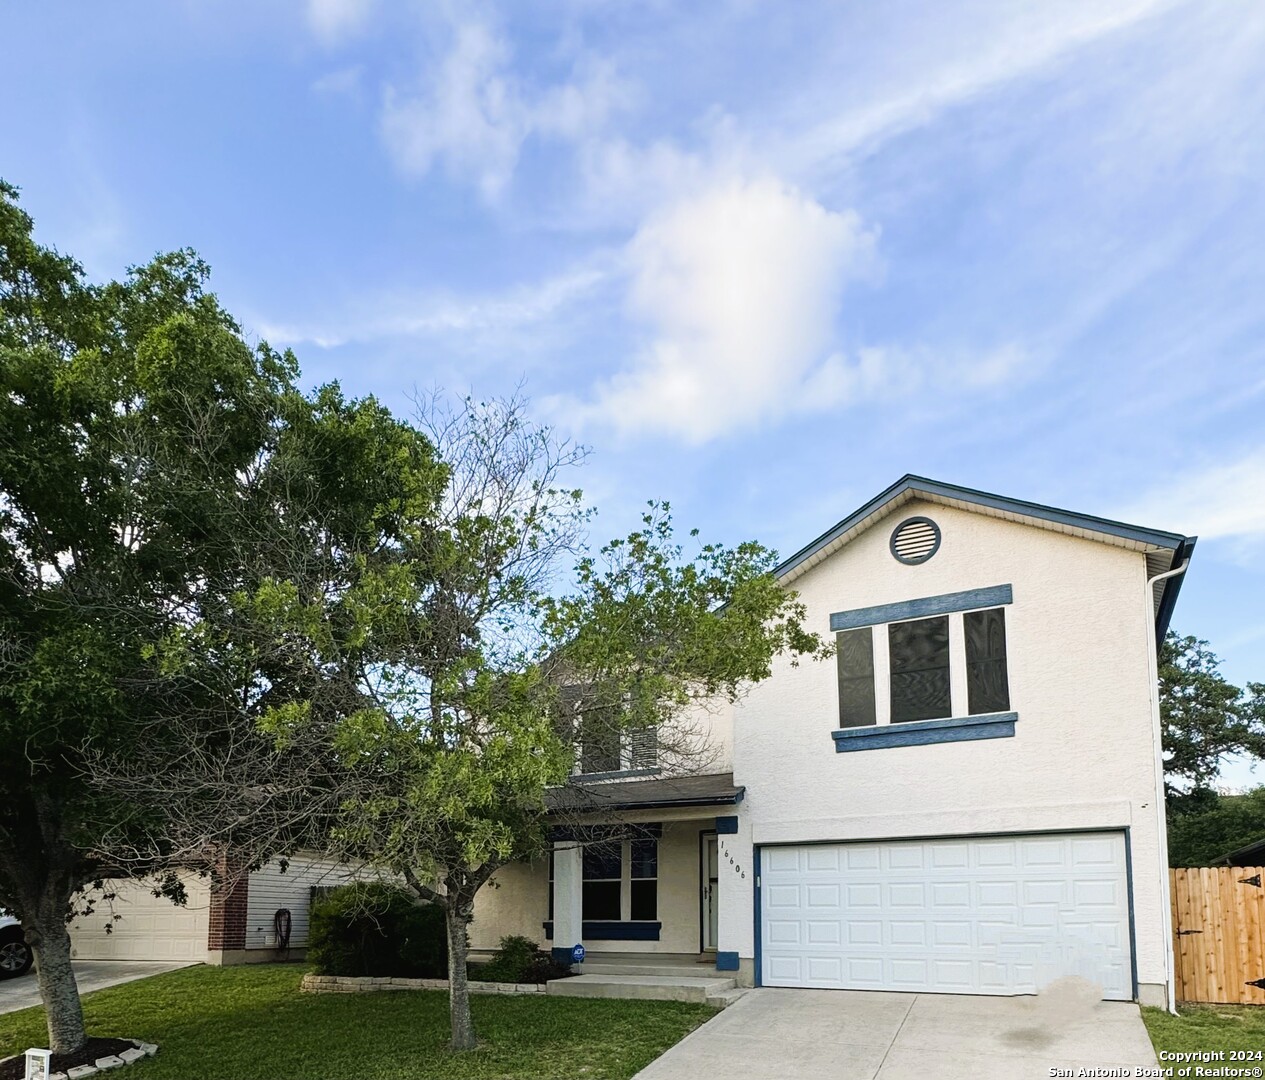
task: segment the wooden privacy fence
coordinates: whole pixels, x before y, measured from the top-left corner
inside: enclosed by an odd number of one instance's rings
[[[1262,884],[1263,867],[1206,867],[1170,869],[1176,977],[1176,997],[1184,1001],[1265,1005],[1265,888]]]

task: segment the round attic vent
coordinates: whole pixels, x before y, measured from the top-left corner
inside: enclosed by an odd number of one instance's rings
[[[937,551],[941,541],[940,529],[932,519],[924,517],[911,517],[902,522],[892,533],[889,546],[893,555],[900,562],[911,565],[920,564],[930,559]]]

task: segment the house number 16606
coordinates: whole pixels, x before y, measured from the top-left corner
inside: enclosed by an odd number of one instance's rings
[[[745,873],[741,868],[740,864],[736,863],[732,855],[727,852],[723,840],[719,845],[719,852],[740,876],[740,878],[745,879]]]

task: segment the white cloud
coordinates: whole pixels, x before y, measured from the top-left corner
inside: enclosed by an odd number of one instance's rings
[[[610,426],[621,432],[663,432],[691,442],[703,442],[733,428],[751,425],[792,408],[828,347],[845,282],[873,264],[874,236],[853,212],[831,212],[803,194],[774,180],[730,183],[680,203],[649,220],[631,241],[627,254],[632,278],[628,304],[631,316],[651,326],[655,338],[636,358],[633,366],[600,385],[592,402],[555,401],[554,406],[587,423]]]
[[[336,44],[362,29],[374,4],[374,0],[307,0],[307,18],[309,26],[316,37],[323,42],[330,45]]]
[[[1251,451],[1234,461],[1209,464],[1180,473],[1156,487],[1121,513],[1122,520],[1137,521],[1199,535],[1203,540],[1213,539],[1255,543],[1265,539],[1265,457],[1265,448]]]
[[[865,153],[906,132],[930,124],[946,112],[1020,79],[1032,78],[1087,45],[1129,27],[1173,4],[1175,0],[1120,0],[1108,6],[1095,0],[1077,4],[1015,6],[989,10],[985,21],[971,20],[945,8],[945,22],[932,33],[914,34],[904,41],[904,56],[879,55],[875,58],[882,66],[873,71],[863,67],[853,73],[857,81],[845,83],[843,97],[856,103],[836,114],[820,120],[822,95],[818,84],[791,110],[794,120],[773,131],[770,149],[795,174],[832,170],[856,153]],[[836,72],[828,72],[835,87],[839,86]]]
[[[566,307],[591,294],[606,279],[606,271],[595,262],[534,283],[519,285],[497,293],[470,295],[436,292],[381,295],[359,303],[357,309],[325,322],[299,323],[254,319],[254,330],[276,347],[310,344],[320,348],[335,348],[349,343],[395,338],[434,338],[452,334],[484,339],[537,324],[559,316]]]
[[[526,85],[510,70],[511,50],[503,37],[479,22],[455,24],[453,47],[415,94],[388,87],[380,121],[381,134],[399,168],[420,177],[440,163],[456,178],[473,180],[487,197],[496,197],[512,177],[524,142],[531,136],[575,142],[600,127],[626,100],[627,90],[610,63],[582,57],[576,62],[570,80],[542,88]]]

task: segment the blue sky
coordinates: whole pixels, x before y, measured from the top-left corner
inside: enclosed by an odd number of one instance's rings
[[[498,5],[340,0],[9,5],[0,16],[0,62],[17,92],[0,137],[0,174],[21,187],[42,239],[78,256],[94,277],[115,276],[159,250],[192,245],[213,264],[215,289],[252,335],[295,348],[309,382],[334,379],[406,412],[415,386],[493,396],[523,383],[537,413],[594,450],[579,481],[599,507],[598,537],[624,532],[647,497],[671,499],[679,522],[727,542],[754,537],[788,554],[906,472],[1201,536],[1174,627],[1209,639],[1236,681],[1265,678],[1265,7],[1256,2],[1089,2],[679,3],[576,0]]]

